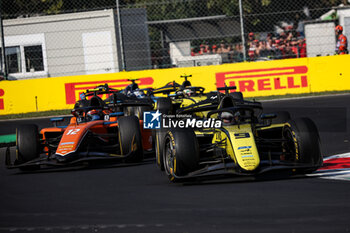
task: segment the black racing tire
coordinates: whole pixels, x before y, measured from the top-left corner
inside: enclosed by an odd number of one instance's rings
[[[295,163],[300,163],[310,165],[310,168],[300,169],[301,173],[310,173],[316,170],[323,165],[323,158],[321,154],[320,141],[318,130],[315,124],[311,119],[307,118],[298,118],[294,120],[289,120],[286,124],[283,129],[283,138],[288,140],[282,145],[284,152],[291,152],[289,157],[285,159]]]
[[[143,120],[143,115],[145,111],[152,111],[151,107],[147,106],[138,106],[136,107],[135,108],[135,116],[136,116],[141,120]]]
[[[164,171],[163,151],[165,137],[167,132],[165,129],[160,129],[155,131],[155,147],[156,163],[160,170],[163,171]]]
[[[243,96],[242,92],[233,92],[228,95],[232,96],[235,100],[243,100]]]
[[[16,164],[20,164],[39,158],[40,154],[40,150],[39,133],[37,125],[31,124],[27,124],[29,125],[23,125],[19,126],[16,130]],[[34,166],[29,166],[23,167],[20,169],[26,171],[31,170],[35,170],[40,168],[40,166],[36,165],[32,165]]]
[[[122,112],[124,112],[124,116],[135,116],[135,107],[127,106],[129,107],[124,107],[124,111]]]
[[[121,155],[126,155],[132,151],[133,149],[134,153],[127,157],[127,161],[130,162],[139,162],[143,160],[143,154],[142,137],[140,127],[139,119],[135,116],[126,116],[118,118],[118,134],[120,146],[120,151]]]
[[[158,99],[157,100],[156,109],[159,110],[160,113],[165,114],[171,114],[173,111],[172,106],[172,102],[170,98],[160,98]]]
[[[288,122],[291,118],[291,116],[289,112],[287,111],[279,111],[277,112],[273,112],[276,114],[276,118],[273,118],[272,120],[272,124],[282,124]]]
[[[167,133],[164,140],[163,154],[163,158],[165,171],[171,181],[176,182],[178,177],[185,176],[189,173],[196,170],[199,164],[199,147],[197,139],[195,134],[193,130],[188,128],[184,129],[174,128],[176,129],[170,129]]]
[[[141,120],[143,120],[143,113],[146,111],[151,111],[152,109],[148,106],[129,106],[124,109],[124,115],[127,116],[135,116],[139,118]]]

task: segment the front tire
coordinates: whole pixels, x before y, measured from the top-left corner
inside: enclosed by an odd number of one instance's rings
[[[163,158],[165,171],[172,182],[176,181],[178,177],[185,176],[189,173],[197,169],[199,162],[199,147],[197,139],[193,129],[171,129],[166,135],[164,141]]]
[[[143,154],[142,137],[140,127],[139,119],[135,116],[123,116],[125,117],[120,117],[118,120],[118,129],[120,147],[120,151],[122,155],[126,155],[133,151],[133,152],[134,153],[127,157],[127,161],[134,162],[139,162],[143,160]]]
[[[155,139],[154,137],[155,145],[156,164],[159,167],[161,171],[165,171],[164,170],[163,151],[165,135],[166,135],[166,130],[164,129],[156,129],[155,132]],[[158,98],[156,104],[156,110],[163,114],[171,114],[172,112],[172,103],[170,98]]]
[[[310,173],[316,170],[323,165],[323,159],[321,154],[319,133],[315,124],[311,119],[307,118],[299,118],[297,119],[288,121],[283,129],[283,138],[287,140],[283,145],[283,149],[286,154],[286,160],[297,163],[305,164],[310,165],[310,168],[302,169],[300,170],[304,173]]]
[[[31,124],[27,124],[29,125],[23,125],[19,126],[16,130],[16,164],[20,164],[28,162],[37,158],[39,158],[40,154],[39,138],[39,134],[37,125]],[[40,168],[40,166],[35,165],[31,166],[27,166],[19,169],[26,171],[31,170],[35,170]]]
[[[161,171],[164,171],[164,167],[163,152],[164,142],[166,134],[166,131],[162,129],[160,129],[155,131],[155,145],[156,163],[157,165]]]

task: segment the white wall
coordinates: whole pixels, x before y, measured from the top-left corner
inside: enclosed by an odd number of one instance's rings
[[[305,24],[305,35],[307,46],[307,57],[323,56],[332,55],[335,53],[336,41],[335,33],[334,29],[335,25],[333,22],[324,22],[320,21],[320,22]]]

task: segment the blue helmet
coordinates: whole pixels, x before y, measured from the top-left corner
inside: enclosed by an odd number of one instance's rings
[[[134,95],[138,98],[144,98],[146,96],[144,92],[142,90],[138,89],[134,91]]]
[[[94,110],[89,110],[91,111],[87,112],[87,120],[90,121],[100,120],[101,119],[100,112],[98,110],[92,109]]]

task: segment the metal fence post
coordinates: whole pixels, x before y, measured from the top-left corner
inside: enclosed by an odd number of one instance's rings
[[[121,62],[122,69],[120,70],[124,71],[126,67],[125,66],[124,52],[123,45],[122,30],[121,25],[122,27],[120,13],[119,0],[116,0],[117,15],[118,21],[118,30],[120,41],[119,39],[120,45]]]
[[[239,0],[240,16],[241,32],[242,41],[243,49],[243,58],[245,62],[246,60],[246,45],[245,40],[244,29],[243,12],[242,0]]]
[[[7,66],[5,50],[5,46],[4,31],[3,27],[2,10],[2,0],[0,0],[0,22],[1,40],[1,46],[2,50],[1,54],[2,60],[1,69],[4,75],[4,79],[7,80],[8,74],[7,70]]]

